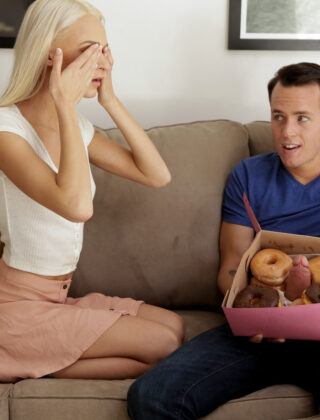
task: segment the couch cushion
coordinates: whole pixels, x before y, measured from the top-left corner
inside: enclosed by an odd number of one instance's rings
[[[20,419],[45,420],[86,420],[90,419],[101,420],[109,419],[112,420],[120,420],[127,419],[126,397],[128,389],[133,380],[114,381],[94,380],[39,379],[24,380],[15,384],[10,406],[10,419],[16,420]]]
[[[301,418],[302,417],[297,418],[297,417],[289,419],[290,420],[313,420],[317,419],[318,420],[320,419],[320,415],[318,413],[317,415],[309,417],[305,417]]]
[[[264,154],[274,151],[274,147],[271,129],[270,122],[262,121],[256,121],[245,125],[246,130],[247,129],[249,137],[249,141],[250,155]]]
[[[0,384],[0,419],[3,420],[9,420],[9,397],[11,392],[13,388],[13,384]]]
[[[10,419],[15,420],[25,419],[40,420],[55,420],[59,419],[68,420],[86,420],[90,419],[101,420],[128,420],[126,399],[127,391],[133,380],[116,381],[86,380],[43,379],[36,380],[25,380],[17,383],[14,388],[10,405]],[[203,418],[203,420],[224,420],[228,419],[245,420],[249,419],[260,420],[278,420],[291,419],[310,416],[315,413],[313,396],[300,388],[292,385],[276,385],[256,392],[241,398],[230,401]],[[5,420],[9,419],[9,417],[0,417]]]
[[[99,291],[110,295],[127,296],[144,300],[149,303],[169,307],[180,307],[217,304],[220,298],[215,284],[219,261],[218,244],[222,196],[226,180],[233,167],[242,159],[248,156],[248,134],[241,124],[230,121],[223,120],[219,121],[198,122],[150,129],[148,133],[169,167],[172,175],[172,181],[167,187],[160,189],[151,189],[104,172],[98,169],[93,169],[97,190],[94,202],[95,215],[85,224],[84,245],[77,271],[74,277],[71,294],[79,296],[92,291]],[[118,129],[105,131],[107,136],[119,143],[125,144]]]
[[[314,399],[311,394],[296,386],[292,385],[278,385],[266,388],[250,394],[243,398],[232,400],[217,409],[210,414],[202,418],[204,420],[224,420],[228,419],[245,420],[251,419],[258,420],[284,420],[310,416],[315,414]]]
[[[197,335],[212,328],[216,327],[225,323],[226,321],[224,314],[211,311],[207,311],[192,309],[194,310],[176,310],[175,312],[182,316],[185,322],[186,328],[186,336],[189,340],[193,338]]]

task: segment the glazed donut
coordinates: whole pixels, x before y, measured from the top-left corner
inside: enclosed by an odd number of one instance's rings
[[[310,260],[309,261],[309,267],[311,274],[311,278],[312,284],[320,284],[320,256],[313,258]]]
[[[300,305],[304,304],[302,300],[302,298],[298,298],[294,300],[294,301],[290,304],[294,306],[296,305]]]
[[[312,284],[308,289],[304,290],[301,297],[303,304],[309,304],[316,303],[320,303],[320,285],[316,284]]]
[[[282,251],[275,249],[263,249],[255,254],[251,261],[250,266],[253,276],[259,281],[264,283],[269,286],[278,286],[282,284],[288,275],[290,269],[292,265],[292,261],[290,257]]]
[[[266,287],[255,285],[249,285],[244,289],[237,294],[233,306],[235,308],[255,308],[276,307],[280,305],[280,300],[278,292],[274,289],[270,287]]]
[[[281,285],[277,286],[271,286],[267,285],[261,281],[258,280],[254,277],[252,277],[250,283],[251,284],[263,286],[273,287],[275,289],[280,291],[284,291],[285,289],[285,285],[283,282]]]

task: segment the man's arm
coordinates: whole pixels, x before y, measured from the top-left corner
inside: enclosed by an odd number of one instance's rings
[[[221,291],[224,295],[231,286],[235,274],[243,254],[249,247],[254,236],[254,232],[253,229],[242,225],[233,224],[226,222],[222,222],[220,234],[220,267],[218,275],[218,285]],[[261,343],[263,337],[260,333],[255,336],[250,338],[250,341],[254,343]],[[266,340],[270,342],[281,343],[286,340],[282,338],[278,338],[274,339],[270,338]]]
[[[228,223],[223,221],[221,226],[220,235],[220,267],[218,275],[218,285],[222,293],[225,294],[230,288],[239,263],[243,254],[249,247],[254,237],[254,232],[252,228],[240,225]]]

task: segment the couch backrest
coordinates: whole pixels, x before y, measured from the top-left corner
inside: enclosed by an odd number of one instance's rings
[[[148,133],[169,167],[172,175],[172,182],[163,189],[151,189],[93,168],[97,191],[94,202],[94,216],[86,223],[83,249],[70,293],[77,296],[90,292],[97,291],[111,295],[126,296],[144,300],[149,303],[169,307],[186,307],[218,304],[221,300],[215,283],[219,264],[218,238],[220,226],[222,197],[226,179],[235,165],[249,155],[248,132],[252,138],[250,148],[256,152],[265,146],[259,139],[270,139],[269,125],[265,123],[251,123],[245,127],[239,123],[225,120],[197,122],[149,129]],[[104,131],[108,137],[121,144],[125,144],[118,129]]]
[[[274,147],[272,137],[270,122],[262,121],[256,121],[251,123],[246,124],[245,127],[248,132],[249,138],[249,145],[250,155],[253,156],[253,155],[269,153],[274,151]]]

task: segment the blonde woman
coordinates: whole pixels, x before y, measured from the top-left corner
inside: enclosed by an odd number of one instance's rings
[[[160,187],[170,182],[170,174],[165,164],[146,134],[134,120],[114,94],[111,76],[113,60],[106,36],[101,13],[83,0],[36,0],[28,9],[16,41],[15,50],[15,62],[9,85],[0,102],[0,230],[4,249],[0,265],[0,381],[6,382],[49,375],[61,378],[101,378],[112,379],[137,377],[178,347],[184,338],[182,319],[170,311],[127,298],[114,298],[95,293],[76,299],[67,296],[73,272],[76,267],[82,244],[83,223],[92,216],[95,187],[90,170],[89,162],[109,172],[152,187]],[[120,129],[130,148],[129,152],[95,131],[91,123],[76,111],[76,105],[82,98],[97,96],[100,104]]]

